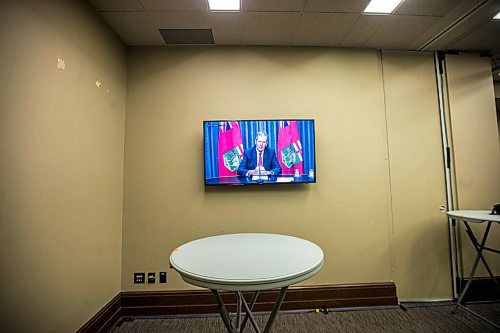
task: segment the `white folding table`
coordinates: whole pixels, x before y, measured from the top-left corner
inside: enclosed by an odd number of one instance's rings
[[[274,320],[283,302],[288,286],[301,282],[313,276],[323,267],[323,251],[315,243],[299,238],[285,235],[253,233],[245,233],[215,236],[195,240],[180,246],[171,253],[170,260],[171,267],[175,269],[185,281],[193,285],[207,288],[211,290],[217,302],[219,312],[228,332],[242,332],[248,319],[257,333],[261,332],[252,314],[253,307],[261,290],[280,288],[279,294],[263,332],[270,332]],[[219,293],[220,290],[235,292],[237,304],[234,324]],[[255,292],[249,305],[242,294],[245,290]],[[242,307],[246,314],[242,320]]]
[[[459,306],[463,308],[487,321],[498,328],[499,326],[463,306],[463,302],[465,295],[471,284],[480,260],[487,270],[490,277],[494,283],[499,292],[500,288],[493,273],[483,255],[483,251],[487,251],[500,254],[500,250],[498,249],[487,247],[486,244],[490,231],[491,227],[494,223],[500,223],[500,215],[492,215],[489,211],[473,210],[459,210],[457,211],[451,211],[447,212],[447,215],[454,220],[463,222],[466,228],[466,232],[474,247],[477,253],[470,272],[468,280],[464,288],[461,292],[458,299],[454,313],[455,313]],[[481,241],[478,241],[471,228],[469,223],[486,223],[486,228],[482,237]]]

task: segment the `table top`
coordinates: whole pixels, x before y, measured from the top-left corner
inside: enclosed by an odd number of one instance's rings
[[[241,234],[230,234],[203,238],[181,245],[172,252],[170,258],[170,264],[177,271],[186,282],[194,285],[211,289],[234,291],[252,291],[279,288],[303,281],[315,275],[321,268],[323,264],[323,252],[320,247],[309,241],[295,237],[275,234],[253,233],[245,233]]]
[[[500,223],[500,215],[491,215],[491,211],[479,210],[459,210],[455,211],[451,211],[447,212],[448,216],[454,219],[466,221],[471,222],[479,222],[479,223],[487,221],[498,222]]]

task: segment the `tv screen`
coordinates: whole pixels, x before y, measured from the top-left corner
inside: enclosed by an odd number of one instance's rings
[[[314,119],[288,119],[286,120],[238,120],[204,121],[204,177],[206,186],[217,185],[275,184],[316,183],[315,144]]]

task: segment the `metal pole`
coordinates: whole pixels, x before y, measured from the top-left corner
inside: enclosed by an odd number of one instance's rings
[[[256,291],[253,296],[251,301],[250,308],[246,303],[246,301],[243,297],[243,304],[245,307],[246,311],[246,315],[242,323],[241,330],[242,333],[244,329],[247,321],[252,314],[251,311],[252,311],[257,299],[258,295],[259,295],[259,291]],[[257,328],[256,331],[261,332],[257,330],[259,328]]]
[[[218,309],[222,319],[229,333],[233,333],[234,332],[229,315],[222,299],[218,291],[213,289],[211,289],[212,293],[214,296],[216,300],[218,305]]]
[[[244,319],[242,327],[242,332],[244,328],[246,323],[246,320],[249,319],[252,325],[257,333],[261,333],[261,332],[253,316],[252,312],[251,312],[256,299],[258,294],[258,292],[254,295],[254,299],[252,300],[252,304],[250,309],[246,301],[241,294],[241,292],[237,292],[241,295],[243,306],[245,307],[246,315],[245,319]]]
[[[242,296],[241,292],[236,292],[237,306],[236,304],[237,309],[236,318],[236,322],[235,327],[236,325],[235,333],[240,333],[241,322],[241,318]]]
[[[275,304],[275,306],[268,320],[264,330],[263,332],[265,333],[269,333],[271,329],[273,323],[278,311],[282,304],[288,288],[288,286],[284,287],[282,287]]]
[[[445,54],[440,51],[436,51],[434,55],[436,78],[438,100],[440,119],[442,143],[443,158],[445,162],[446,203],[446,211],[454,210],[453,195],[453,187],[451,167],[451,149],[449,145],[447,124],[446,117],[444,97],[444,86],[443,79]],[[453,219],[449,218],[448,219],[450,255],[452,279],[453,297],[456,299],[459,293],[457,283],[458,272],[457,247],[457,234],[456,223]]]

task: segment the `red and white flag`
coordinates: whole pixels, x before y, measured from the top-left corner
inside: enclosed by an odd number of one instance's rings
[[[243,158],[244,153],[241,132],[238,122],[225,121],[220,123],[219,129],[218,150],[218,155],[219,177],[228,177],[237,175],[237,170]]]
[[[280,126],[278,136],[278,159],[282,169],[282,174],[286,175],[289,174],[294,174],[297,169],[302,176],[304,174],[302,150],[302,146],[296,121],[280,121]]]

